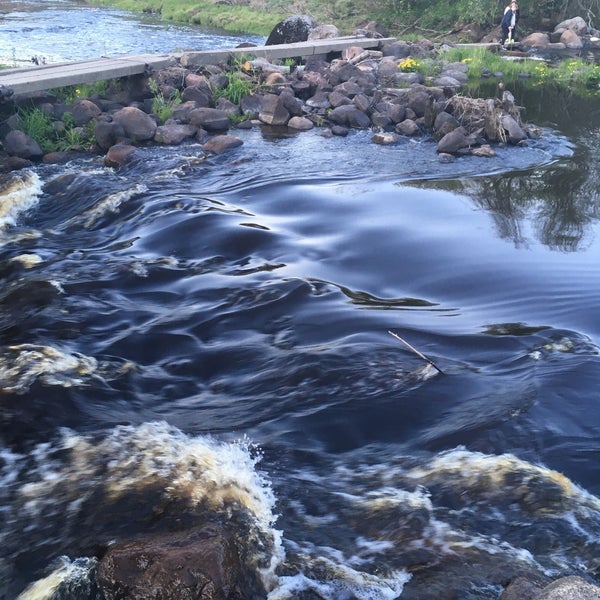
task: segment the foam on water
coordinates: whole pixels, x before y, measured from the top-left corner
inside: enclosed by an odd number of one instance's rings
[[[24,171],[17,174],[11,174],[8,176],[0,179],[0,235],[9,227],[15,225],[19,215],[32,207],[37,203],[42,192],[42,182],[39,176],[32,171]]]
[[[0,496],[6,518],[0,529],[0,538],[8,560],[32,549],[43,550],[49,558],[75,546],[82,535],[81,524],[93,521],[98,543],[106,543],[121,536],[136,535],[130,531],[133,523],[146,520],[140,514],[163,515],[170,512],[165,507],[178,506],[178,512],[170,516],[178,521],[187,513],[192,518],[230,520],[232,511],[244,514],[255,534],[243,543],[251,545],[255,537],[262,542],[250,551],[256,554],[256,567],[267,586],[272,586],[273,572],[283,557],[280,532],[275,529],[275,497],[268,481],[255,467],[261,458],[260,451],[246,440],[226,444],[206,436],[189,436],[163,422],[154,422],[133,426],[118,426],[102,439],[95,439],[64,429],[58,442],[38,444],[27,456],[7,455],[1,463],[0,479],[4,484]],[[47,588],[59,580],[57,575],[47,580]]]
[[[30,344],[22,344],[0,349],[0,390],[4,392],[17,393],[24,393],[37,378],[47,385],[59,385],[65,387],[81,385],[97,370],[98,363],[94,358],[75,352],[71,352],[55,347]]]

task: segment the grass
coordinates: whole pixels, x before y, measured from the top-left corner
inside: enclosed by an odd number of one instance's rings
[[[71,113],[65,113],[63,120],[63,128],[56,128],[53,124],[51,117],[38,108],[20,108],[18,114],[21,124],[20,129],[37,142],[44,153],[67,150],[82,147],[85,143],[93,138],[92,123],[86,128],[75,127]]]
[[[175,107],[182,103],[181,91],[175,90],[170,97],[166,98],[158,86],[155,80],[149,79],[148,84],[149,88],[153,95],[152,104],[152,111],[156,116],[157,120],[160,125],[164,124],[172,115]]]
[[[504,82],[510,83],[518,79],[526,79],[534,86],[540,86],[551,84],[560,87],[569,88],[581,93],[600,92],[600,65],[596,65],[579,58],[567,59],[555,64],[531,58],[520,60],[508,60],[500,55],[482,48],[471,49],[461,48],[452,48],[441,55],[441,59],[448,62],[463,62],[467,64],[469,79],[477,82],[486,68],[490,73],[502,73],[502,78]]]
[[[62,100],[67,104],[72,104],[79,99],[86,99],[96,95],[102,96],[106,93],[109,87],[110,83],[107,79],[89,84],[85,83],[75,86],[67,86],[60,88],[49,90],[55,97]]]
[[[215,3],[210,0],[195,0],[189,1],[171,0],[94,0],[94,4],[116,6],[121,9],[137,12],[144,11],[160,14],[162,18],[169,21],[195,24],[211,28],[217,28],[232,33],[248,33],[267,37],[275,25],[289,14],[283,6],[281,10],[265,10],[265,6],[250,7],[239,3],[234,0],[230,4]]]

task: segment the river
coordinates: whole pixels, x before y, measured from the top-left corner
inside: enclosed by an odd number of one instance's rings
[[[523,148],[499,148],[496,158],[463,157],[449,164],[439,162],[433,142],[421,138],[392,147],[373,144],[367,131],[327,140],[316,131],[278,137],[258,128],[237,133],[245,144],[221,156],[205,157],[199,145],[142,149],[142,159],[116,171],[103,166],[102,157],[84,158],[62,166],[44,165],[2,178],[0,246],[0,385],[0,599],[47,597],[59,577],[87,577],[100,547],[186,521],[177,511],[218,522],[242,511],[256,535],[240,541],[262,567],[270,599],[497,599],[509,581],[522,574],[547,580],[569,574],[600,580],[600,460],[598,391],[600,387],[600,113],[597,100],[514,89],[528,119],[544,128],[542,138]],[[171,50],[171,36],[164,47],[148,46],[147,20],[107,9],[99,10],[67,2],[22,2],[30,9],[4,13],[1,31],[14,30],[29,54],[44,55],[47,36],[24,36],[48,27],[50,10],[65,10],[74,29],[93,19],[94,28],[126,26],[127,51]],[[152,22],[157,37],[179,29]],[[403,338],[439,368],[420,357],[390,332]]]

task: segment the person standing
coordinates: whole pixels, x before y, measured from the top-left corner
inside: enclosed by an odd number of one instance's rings
[[[516,0],[512,0],[510,4],[505,9],[501,23],[502,33],[502,39],[501,43],[504,44],[510,43],[516,41],[515,31],[520,15],[518,4]]]

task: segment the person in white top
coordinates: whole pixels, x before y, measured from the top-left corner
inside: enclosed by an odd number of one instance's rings
[[[501,23],[502,33],[502,44],[510,43],[516,41],[515,31],[520,15],[519,7],[516,0],[512,0],[510,4],[505,9]]]

